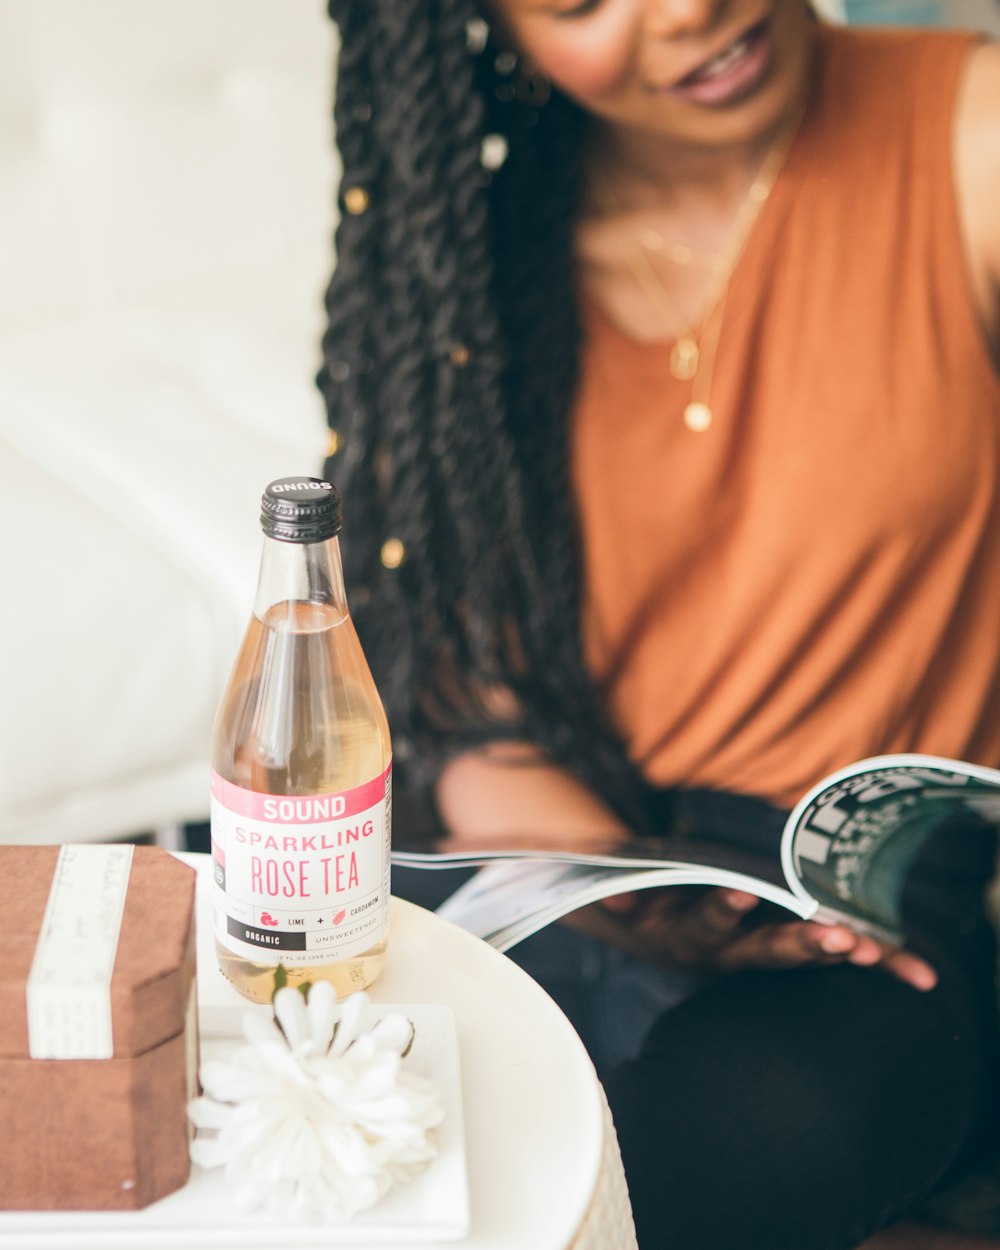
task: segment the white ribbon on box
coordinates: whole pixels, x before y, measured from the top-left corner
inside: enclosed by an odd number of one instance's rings
[[[34,1059],[105,1059],[113,1057],[111,984],[134,849],[130,844],[62,846],[60,850],[26,989],[30,1057]]]

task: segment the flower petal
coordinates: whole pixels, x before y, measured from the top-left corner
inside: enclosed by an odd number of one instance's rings
[[[297,988],[286,986],[277,990],[273,997],[272,1005],[275,1016],[290,1049],[294,1051],[310,1039],[310,1031],[308,1026],[306,1002],[301,992]]]
[[[317,1053],[325,1054],[329,1047],[333,1037],[335,1024],[339,1015],[336,990],[331,983],[324,981],[317,981],[310,989],[306,1007],[309,1033],[315,1045]]]
[[[358,1035],[361,1016],[369,1001],[368,995],[362,991],[348,997],[339,1007],[339,1017],[336,1032],[330,1054],[334,1057],[340,1057],[354,1041]]]
[[[373,1026],[369,1035],[377,1049],[388,1049],[399,1055],[405,1054],[411,1046],[415,1031],[411,1020],[399,1014],[392,1014],[381,1019]]]

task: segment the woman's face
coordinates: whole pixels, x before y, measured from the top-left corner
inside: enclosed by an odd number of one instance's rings
[[[505,35],[559,88],[589,112],[619,128],[680,143],[713,147],[752,142],[771,133],[804,86],[811,38],[807,0],[487,0]]]

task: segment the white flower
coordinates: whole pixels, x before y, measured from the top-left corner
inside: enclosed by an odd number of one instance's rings
[[[432,1130],[443,1120],[440,1093],[431,1082],[404,1069],[403,1061],[413,1041],[413,1025],[400,1015],[386,1016],[365,1032],[360,1022],[369,997],[359,992],[338,1005],[332,985],[321,981],[311,987],[307,1001],[298,989],[284,986],[274,996],[275,1019],[249,1012],[244,1019],[245,1043],[226,1061],[205,1062],[200,1073],[204,1094],[189,1105],[189,1116],[199,1132],[191,1146],[191,1159],[204,1168],[223,1166],[240,1205],[280,1216],[300,1214],[341,1221],[374,1204],[393,1186],[413,1179],[437,1153]]]

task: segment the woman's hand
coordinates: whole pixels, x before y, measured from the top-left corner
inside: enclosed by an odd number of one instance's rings
[[[751,915],[760,902],[753,894],[726,888],[697,893],[689,889],[669,888],[616,896],[564,918],[564,922],[646,961],[670,968],[732,970],[747,968],[788,968],[849,962],[860,966],[879,967],[920,990],[932,989],[938,979],[933,969],[918,957],[841,926],[803,922],[755,923]],[[442,818],[462,845],[539,845],[538,829],[560,832],[561,839],[547,838],[549,849],[605,850],[609,841],[628,839],[629,829],[575,777],[549,762],[529,743],[497,743],[455,758],[444,769],[436,791]]]
[[[610,897],[594,907],[583,910],[571,924],[646,961],[675,969],[730,971],[749,968],[780,969],[847,963],[881,969],[919,990],[931,990],[938,981],[933,968],[917,956],[839,924],[831,925],[795,920],[755,925],[746,922],[761,900],[752,894],[727,888],[717,888],[693,895],[685,889],[668,889]]]

